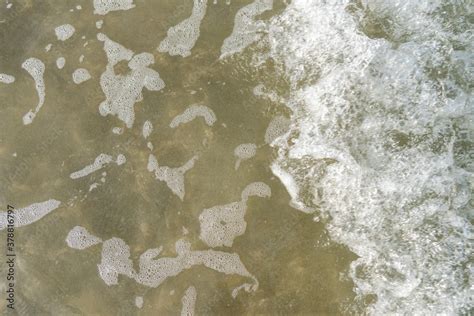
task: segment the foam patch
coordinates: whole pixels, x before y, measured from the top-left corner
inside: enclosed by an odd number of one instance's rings
[[[35,86],[38,96],[39,100],[35,110],[31,109],[28,113],[23,116],[23,124],[27,125],[32,123],[35,117],[42,107],[44,103],[46,94],[45,91],[44,75],[45,67],[44,63],[40,60],[36,58],[29,58],[22,63],[22,68],[26,70],[35,81]]]
[[[56,64],[57,68],[60,69],[64,68],[66,61],[64,57],[59,57],[58,59],[57,57]]]
[[[127,10],[131,9],[135,7],[135,4],[133,4],[133,0],[95,0],[93,1],[94,9],[94,14],[103,15],[105,15],[112,11]]]
[[[249,278],[253,280],[253,286],[247,289],[249,291],[255,291],[258,287],[258,282],[254,276],[248,272],[237,254],[230,253],[212,250],[195,251],[191,251],[189,241],[180,240],[175,243],[177,257],[171,258],[166,257],[155,259],[160,253],[162,249],[150,249],[140,256],[140,270],[135,279],[137,282],[150,287],[157,287],[164,282],[168,278],[176,276],[183,271],[189,269],[194,266],[202,265],[216,271],[226,274],[234,274]]]
[[[244,218],[247,208],[247,201],[250,196],[267,197],[271,197],[271,189],[264,182],[255,182],[248,185],[241,194],[242,200],[237,202],[233,202],[229,204],[216,206],[208,209],[204,209],[199,216],[200,228],[200,239],[204,241],[209,247],[232,247],[235,238],[244,234],[246,229],[247,224]]]
[[[1,83],[10,84],[14,82],[15,81],[15,77],[7,74],[1,73],[0,74],[0,81]]]
[[[39,203],[35,203],[23,208],[14,210],[14,215],[13,213],[14,221],[14,226],[17,227],[25,226],[33,223],[39,220],[45,216],[59,207],[61,203],[60,201],[52,199]],[[8,224],[7,216],[7,212],[0,212],[0,231],[6,228]]]
[[[290,122],[291,121],[283,116],[278,116],[273,119],[272,120],[266,130],[264,139],[266,144],[271,144],[274,140],[283,135],[289,130]]]
[[[79,68],[75,70],[72,75],[73,81],[76,84],[80,84],[92,78],[91,77],[91,76],[87,69],[81,68]]]
[[[118,275],[124,275],[130,278],[134,278],[136,274],[133,268],[133,263],[130,258],[130,248],[121,238],[112,238],[111,239],[104,241],[101,256],[101,263],[98,265],[99,275],[108,286],[118,284]]]
[[[119,154],[117,157],[116,162],[117,165],[119,166],[125,163],[127,162],[125,161],[127,161],[125,156],[123,154]]]
[[[157,51],[163,52],[167,52],[172,56],[179,55],[183,57],[187,57],[191,54],[191,50],[194,46],[200,34],[200,24],[205,15],[207,6],[207,0],[194,0],[193,8],[191,16],[175,26],[171,27],[167,32],[167,36],[160,44]]]
[[[238,275],[252,280],[252,283],[246,283],[232,291],[234,298],[240,290],[243,289],[249,292],[257,290],[259,285],[258,281],[245,267],[237,254],[212,250],[192,251],[189,242],[181,239],[176,242],[175,245],[177,256],[156,258],[160,255],[163,247],[157,248],[149,249],[142,254],[139,259],[139,270],[137,273],[133,267],[133,263],[130,257],[130,248],[122,239],[114,237],[103,242],[101,262],[98,266],[99,275],[108,286],[118,284],[118,278],[120,274],[128,277],[143,285],[154,288],[158,287],[167,279],[177,276],[182,272],[196,266],[202,265],[208,268],[227,275]],[[185,300],[190,305],[194,300],[192,290],[189,291],[190,296]]]
[[[75,29],[72,25],[68,24],[64,24],[55,28],[55,33],[58,40],[63,41],[64,41],[70,38],[75,33]]]
[[[174,194],[178,196],[183,201],[185,193],[184,180],[184,174],[188,171],[193,167],[195,162],[198,158],[198,156],[195,156],[188,161],[182,166],[177,168],[172,168],[165,166],[159,166],[156,157],[152,154],[149,155],[147,170],[154,173],[157,180],[164,181]]]
[[[181,316],[194,316],[195,314],[195,307],[197,296],[197,292],[194,286],[189,286],[186,290],[181,300],[182,304]]]
[[[76,179],[81,178],[101,169],[108,164],[112,163],[113,162],[117,163],[117,165],[121,165],[125,163],[126,161],[126,157],[122,154],[118,155],[116,160],[114,161],[113,157],[110,155],[101,153],[97,156],[92,164],[86,166],[80,170],[77,171],[70,174],[70,178],[72,179]]]
[[[246,144],[242,144],[238,146],[234,149],[234,154],[237,158],[237,160],[235,165],[235,169],[236,171],[239,167],[241,162],[249,159],[255,156],[256,154],[257,148],[256,144],[248,143]]]
[[[251,44],[259,40],[263,36],[259,31],[266,26],[263,22],[255,20],[255,17],[266,11],[271,10],[273,6],[273,0],[257,0],[252,3],[240,9],[237,13],[235,17],[233,30],[230,36],[225,39],[221,48],[221,54],[220,58],[224,58],[231,55],[242,51]]]
[[[151,122],[147,120],[144,124],[142,130],[142,134],[145,139],[147,139],[151,134],[153,130],[153,126]]]
[[[180,114],[173,119],[169,126],[172,128],[175,128],[182,124],[190,122],[198,117],[202,117],[208,126],[212,126],[216,121],[216,116],[213,111],[209,107],[197,104],[193,104],[186,109],[182,114]]]
[[[104,49],[108,59],[108,63],[105,70],[102,74],[100,80],[100,85],[107,99],[99,105],[99,111],[102,116],[112,115],[116,116],[125,123],[128,128],[132,128],[135,118],[134,107],[135,103],[142,100],[142,90],[145,88],[151,91],[158,91],[164,88],[165,84],[156,71],[148,67],[155,62],[152,54],[148,53],[143,53],[135,55],[132,51],[109,39],[106,35],[99,33],[97,37],[100,41],[104,42]],[[124,76],[115,74],[114,67],[117,63],[126,59],[131,72]]]
[[[138,296],[136,297],[135,298],[135,302],[136,308],[137,306],[140,310],[143,306],[143,298],[142,296]]]
[[[83,227],[79,226],[75,226],[68,234],[66,238],[66,243],[70,248],[82,250],[90,247],[97,244],[101,243],[102,241],[101,239],[91,234]]]

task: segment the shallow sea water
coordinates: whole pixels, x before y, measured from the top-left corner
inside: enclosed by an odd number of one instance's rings
[[[21,315],[175,315],[180,313],[184,291],[192,284],[197,290],[196,315],[306,314],[342,314],[353,298],[352,283],[344,274],[355,256],[343,246],[331,242],[322,224],[313,222],[313,216],[298,212],[290,206],[288,193],[269,168],[276,152],[264,140],[266,129],[273,116],[289,114],[283,104],[253,95],[253,88],[275,71],[270,61],[258,69],[249,66],[252,58],[249,51],[220,62],[219,58],[222,41],[231,34],[236,11],[252,1],[210,2],[200,29],[200,36],[189,57],[173,56],[155,50],[169,28],[187,18],[192,10],[192,1],[135,1],[136,7],[126,11],[114,11],[104,16],[94,15],[92,1],[14,1],[11,9],[1,8],[0,15],[2,43],[0,70],[16,77],[15,83],[0,87],[2,125],[0,139],[0,154],[2,183],[1,202],[20,208],[50,199],[62,201],[61,206],[36,222],[16,229],[16,314]],[[134,266],[138,268],[138,257],[147,249],[163,246],[162,256],[175,257],[174,243],[184,237],[197,251],[210,248],[199,239],[199,215],[203,209],[240,200],[241,191],[250,183],[260,181],[271,187],[271,198],[250,197],[245,218],[247,225],[245,234],[236,238],[231,248],[221,247],[217,249],[238,254],[249,272],[258,279],[260,286],[256,292],[242,292],[233,300],[231,291],[247,279],[237,275],[226,275],[201,266],[194,267],[168,279],[157,288],[148,288],[121,274],[117,285],[107,286],[99,276],[97,266],[101,259],[101,245],[81,250],[69,248],[65,241],[68,232],[77,224],[104,240],[114,237],[121,238],[129,245]],[[102,43],[95,37],[100,31],[116,42],[137,53],[146,52],[153,54],[155,61],[151,68],[157,71],[167,86],[159,92],[143,90],[143,101],[135,103],[135,124],[128,130],[116,116],[101,117],[97,107],[105,98],[98,81],[107,63]],[[200,155],[194,166],[185,175],[185,196],[183,202],[146,169],[150,151],[156,156],[161,166],[180,167],[194,155]],[[45,63],[46,101],[31,125],[22,125],[22,117],[38,100],[33,79],[20,66],[25,59],[34,56]],[[218,121],[211,127],[198,119],[174,129],[169,128],[170,121],[193,103],[202,103],[214,111]],[[100,153],[125,155],[127,162],[120,166],[113,164],[75,181],[69,175],[94,161]],[[235,170],[234,148],[243,143],[258,144],[256,157],[240,162],[239,170]],[[73,25],[76,31],[71,38],[63,42],[56,40],[53,28],[66,23]],[[93,78],[79,85],[72,83],[72,72],[79,67],[87,69]],[[148,119],[155,127],[148,140],[142,138],[142,125]],[[266,19],[284,9],[284,4],[275,0],[274,9],[261,16]],[[66,59],[65,68],[58,70],[54,62],[60,55]],[[116,72],[125,74],[130,71],[124,62],[115,67]],[[143,308],[135,306],[136,296],[143,296]],[[125,127],[122,135],[112,133],[113,127]],[[104,19],[103,29],[98,30],[94,22]],[[89,186],[95,182],[101,184],[89,193]],[[0,308],[6,312],[6,301],[1,299]],[[2,293],[5,286],[3,277],[6,267],[2,266]],[[272,82],[277,86],[285,89],[285,82]],[[47,53],[44,48],[50,42],[53,48]],[[153,151],[147,149],[147,140],[153,144]],[[106,172],[105,183],[101,183],[102,171]],[[79,3],[83,9],[70,12]],[[183,226],[189,234],[183,235]]]
[[[58,1],[8,0],[0,5],[0,201],[4,213],[9,204],[17,208],[17,221],[25,226],[15,227],[15,312],[6,307],[7,265],[0,265],[0,311],[6,315],[176,315],[191,310],[197,315],[440,315],[460,315],[473,313],[472,223],[474,216],[474,149],[472,5],[469,1],[325,0],[208,0],[204,15],[205,0],[115,0],[108,14],[105,0]],[[23,117],[40,102],[36,82],[23,63],[33,57],[44,63],[45,101],[30,123]],[[242,219],[219,218],[211,225],[202,225],[204,214],[237,214],[248,192],[242,233]],[[146,286],[143,277],[151,266],[164,273],[155,286]],[[0,254],[6,253],[5,213],[0,218]],[[195,263],[189,253],[212,259],[213,269]],[[91,236],[83,245],[70,234],[83,229]],[[72,35],[64,31],[57,37],[54,29],[67,23],[75,27]],[[89,72],[78,85],[73,74],[80,67]],[[219,227],[233,227],[227,236],[221,237]],[[198,107],[203,117],[185,117]],[[116,241],[124,243],[114,251],[106,250]],[[222,206],[243,200],[231,211]],[[59,57],[66,58],[64,68],[56,66]],[[241,37],[228,40],[242,26]],[[34,204],[47,201],[56,207]],[[245,148],[239,160],[236,150]]]

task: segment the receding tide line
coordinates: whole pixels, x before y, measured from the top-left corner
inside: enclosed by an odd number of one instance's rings
[[[46,201],[32,204],[26,207],[19,209],[15,210],[13,215],[15,220],[14,223],[15,227],[19,227],[28,225],[35,222],[39,220],[54,210],[58,208],[61,203],[59,200],[51,199]],[[7,212],[0,212],[0,230],[6,229],[7,225]]]

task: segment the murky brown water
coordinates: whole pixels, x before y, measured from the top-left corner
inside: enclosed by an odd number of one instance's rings
[[[184,291],[192,284],[197,290],[196,315],[274,315],[343,314],[353,297],[352,283],[342,276],[356,255],[330,241],[322,224],[314,222],[312,216],[290,208],[288,193],[269,168],[275,153],[264,141],[265,130],[274,116],[287,114],[282,105],[254,95],[253,88],[262,82],[284,92],[285,83],[274,76],[272,64],[268,62],[258,68],[251,67],[251,55],[247,51],[225,61],[218,60],[223,40],[232,32],[234,16],[239,9],[253,1],[210,2],[200,29],[200,36],[189,57],[173,56],[155,50],[169,28],[187,18],[192,10],[192,1],[135,1],[136,7],[126,11],[115,11],[103,16],[94,15],[92,1],[15,1],[10,9],[0,7],[0,72],[12,75],[17,79],[13,84],[0,84],[0,158],[2,183],[0,201],[5,208],[7,203],[19,208],[50,199],[62,201],[61,206],[36,222],[16,229],[16,314],[24,315],[175,315],[180,313]],[[203,209],[240,200],[241,191],[249,184],[258,180],[271,187],[271,198],[250,197],[245,218],[247,225],[245,234],[235,239],[232,248],[222,247],[215,249],[238,254],[249,272],[261,283],[256,292],[242,292],[233,300],[231,290],[246,281],[239,275],[226,275],[201,266],[196,266],[168,279],[157,288],[149,288],[121,274],[118,284],[109,286],[99,277],[97,266],[101,260],[101,245],[81,250],[69,248],[65,241],[69,231],[78,224],[104,240],[116,237],[123,239],[130,247],[134,268],[138,270],[138,258],[147,249],[163,246],[162,257],[175,257],[175,241],[183,237],[189,241],[195,251],[209,248],[200,238],[199,215]],[[161,91],[143,90],[143,101],[135,103],[135,124],[121,135],[112,134],[112,128],[125,126],[116,116],[100,116],[97,106],[105,99],[99,80],[107,62],[102,43],[95,38],[98,31],[136,53],[148,52],[154,55],[155,63],[149,67],[158,72],[167,86]],[[173,194],[164,182],[158,181],[147,169],[148,156],[152,152],[163,166],[180,167],[194,155],[200,157],[184,177],[186,194],[183,201]],[[23,125],[21,117],[39,102],[33,79],[20,65],[29,57],[36,57],[45,63],[46,101],[31,125]],[[169,128],[170,121],[193,103],[202,103],[214,111],[218,121],[211,127],[198,119],[174,129]],[[83,178],[72,180],[70,174],[93,162],[100,153],[125,155],[127,162],[122,165],[111,164]],[[234,148],[243,143],[254,143],[259,146],[255,157],[241,162],[239,170],[235,170]],[[56,40],[53,28],[67,22],[77,29],[71,38],[63,42]],[[79,85],[72,83],[72,72],[79,67],[87,69],[93,78]],[[142,125],[148,119],[155,128],[147,141],[142,136]],[[265,19],[283,9],[281,1],[275,1],[274,9],[260,16]],[[61,56],[66,58],[65,68],[58,70],[54,61]],[[116,72],[126,74],[130,71],[124,62],[116,66]],[[6,268],[2,266],[0,283],[4,294]],[[143,296],[143,308],[135,306],[136,296]],[[94,23],[101,18],[105,21],[99,31]],[[6,313],[6,301],[1,299],[0,308]],[[100,185],[89,193],[89,186],[95,182]],[[53,48],[47,53],[44,48],[50,42]],[[148,140],[155,146],[151,152],[147,147]],[[68,11],[78,4],[83,10]],[[1,253],[5,253],[2,230]],[[105,170],[105,183],[100,182]],[[190,231],[185,236],[182,227]]]

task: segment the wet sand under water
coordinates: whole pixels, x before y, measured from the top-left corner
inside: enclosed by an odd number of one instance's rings
[[[221,43],[231,33],[235,12],[249,1],[209,3],[198,40],[189,57],[172,56],[155,50],[169,28],[187,18],[192,7],[191,1],[136,2],[135,9],[114,12],[104,16],[93,15],[92,1],[80,2],[83,10],[68,12],[76,4],[59,1],[17,1],[11,9],[0,8],[1,32],[3,45],[0,51],[0,71],[17,77],[13,84],[0,86],[0,116],[2,120],[0,139],[0,157],[2,185],[0,199],[2,205],[11,204],[18,208],[53,198],[63,202],[59,208],[35,223],[16,229],[17,277],[17,314],[22,315],[174,315],[180,313],[184,291],[192,284],[197,290],[196,314],[234,315],[271,314],[342,314],[353,299],[352,282],[343,276],[356,256],[345,248],[330,241],[323,224],[313,221],[313,217],[290,207],[288,193],[269,168],[276,153],[264,142],[265,131],[272,118],[286,111],[282,105],[254,95],[253,88],[264,81],[283,91],[286,85],[273,77],[271,62],[251,71],[249,53],[223,61],[218,60]],[[162,256],[175,257],[174,243],[181,238],[191,241],[192,249],[203,250],[210,248],[199,238],[199,215],[203,209],[240,200],[242,189],[256,180],[268,184],[272,192],[271,198],[250,197],[245,218],[247,225],[245,234],[235,239],[233,247],[216,249],[238,254],[250,273],[258,279],[260,286],[256,292],[242,292],[233,300],[231,290],[246,281],[243,277],[219,273],[201,266],[194,267],[168,279],[157,288],[149,288],[121,275],[117,285],[107,286],[99,276],[97,266],[101,259],[101,245],[80,251],[66,246],[65,237],[78,224],[104,240],[114,237],[122,238],[130,247],[134,267],[138,270],[138,257],[147,249],[163,246]],[[97,107],[105,99],[98,80],[107,63],[102,43],[97,40],[95,22],[104,18],[104,25],[100,32],[137,53],[151,52],[155,59],[154,68],[167,86],[159,92],[143,90],[143,101],[135,103],[135,125],[120,135],[112,134],[112,128],[125,126],[114,116],[101,117]],[[183,202],[146,169],[150,151],[156,156],[161,165],[179,168],[194,155],[200,156],[193,167],[185,175],[185,196]],[[24,60],[33,56],[45,62],[46,102],[31,125],[22,125],[22,116],[38,102],[33,80],[20,66]],[[212,126],[206,126],[200,118],[171,130],[169,122],[193,103],[202,103],[214,111],[218,121]],[[113,164],[84,178],[72,180],[69,175],[93,161],[99,153],[124,154],[128,162],[120,166]],[[256,156],[241,163],[236,171],[234,149],[242,143],[256,143],[258,147]],[[66,22],[74,25],[76,31],[72,38],[63,42],[56,41],[53,28]],[[79,85],[72,83],[72,72],[79,67],[87,69],[93,78]],[[148,119],[155,128],[147,141],[142,136],[142,125]],[[102,171],[106,171],[105,182],[89,193],[89,186],[102,178]],[[60,71],[54,62],[60,56],[66,57],[66,66]],[[143,296],[144,303],[141,309],[134,305],[136,296]],[[115,71],[128,73],[127,64],[119,64]],[[5,268],[2,264],[0,283],[3,287]],[[282,9],[280,4],[275,4],[272,14]],[[43,48],[49,43],[54,44],[48,53]],[[147,147],[148,140],[155,146],[152,152]],[[5,300],[1,299],[0,308],[5,312]],[[82,53],[85,57],[83,64],[77,60]],[[0,253],[6,252],[2,241]],[[183,227],[190,231],[184,237]]]

